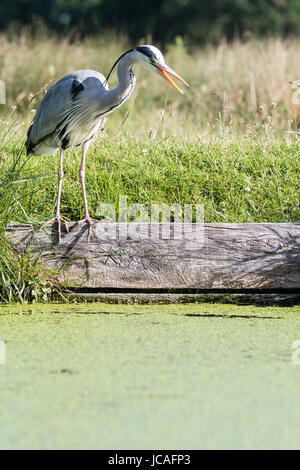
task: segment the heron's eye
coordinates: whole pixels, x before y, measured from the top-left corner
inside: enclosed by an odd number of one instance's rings
[[[155,62],[154,58],[150,57],[149,60],[150,63],[152,64],[156,63]]]

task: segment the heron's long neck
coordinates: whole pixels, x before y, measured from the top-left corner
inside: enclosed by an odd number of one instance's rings
[[[113,89],[108,92],[109,97],[109,101],[113,109],[117,108],[128,99],[134,90],[135,86],[136,80],[135,76],[132,70],[132,68],[135,62],[132,57],[128,54],[122,58],[119,64],[117,73],[119,82],[117,86]]]

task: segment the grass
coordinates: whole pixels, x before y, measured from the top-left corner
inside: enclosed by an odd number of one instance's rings
[[[2,127],[0,149],[0,302],[8,303],[17,302],[49,301],[53,296],[58,294],[59,290],[54,275],[44,268],[38,258],[32,258],[29,253],[19,253],[12,249],[8,239],[6,238],[5,233],[6,227],[10,220],[14,220],[17,215],[21,210],[22,216],[18,216],[23,220],[27,220],[26,212],[23,207],[24,202],[30,196],[26,189],[26,184],[30,181],[37,181],[40,175],[27,176],[26,166],[28,162],[28,158],[24,154],[24,144],[23,140],[18,133],[18,126],[7,125],[6,127]],[[10,149],[9,156],[6,151],[7,142],[13,142],[13,146]],[[37,191],[33,187],[31,191]]]
[[[300,206],[299,201],[300,179],[298,133],[298,107],[293,102],[289,81],[300,79],[299,40],[281,41],[277,40],[223,43],[217,48],[207,47],[197,50],[188,51],[181,39],[167,49],[166,62],[187,79],[192,86],[183,97],[161,81],[137,68],[137,85],[135,93],[127,103],[108,117],[103,133],[91,144],[87,160],[87,189],[91,215],[95,217],[100,203],[112,204],[118,209],[119,195],[127,195],[129,204],[142,203],[150,209],[151,204],[203,204],[205,222],[296,222],[300,220]],[[53,217],[56,203],[58,157],[32,156],[27,159],[24,148],[25,134],[37,105],[45,90],[44,85],[75,69],[92,68],[107,73],[114,59],[131,46],[126,39],[87,39],[82,44],[45,37],[34,40],[28,35],[22,34],[17,38],[1,37],[0,66],[0,78],[6,82],[7,94],[7,106],[2,106],[3,113],[0,128],[0,301],[27,301],[49,299],[55,288],[53,274],[45,273],[38,261],[34,263],[29,257],[12,252],[4,235],[7,221],[14,220],[37,224]],[[65,176],[62,200],[62,215],[69,220],[77,220],[83,217],[83,200],[78,176],[80,151],[75,149],[65,152]]]
[[[151,204],[203,204],[205,222],[294,222],[300,219],[299,189],[300,171],[298,160],[299,149],[297,144],[254,142],[249,141],[215,142],[204,144],[194,140],[184,141],[172,139],[160,143],[150,142],[141,142],[125,137],[107,141],[99,139],[91,147],[87,162],[87,188],[91,214],[95,217],[100,203],[112,204],[118,210],[119,195],[127,195],[129,204],[142,203],[150,209]],[[33,157],[28,161],[22,172],[23,183],[14,185],[14,195],[17,202],[15,209],[15,218],[33,223],[50,219],[54,212],[57,190],[57,157]],[[83,217],[83,200],[78,174],[80,150],[66,151],[65,160],[65,175],[62,200],[62,214],[69,220],[78,220]],[[13,150],[13,144],[7,148],[8,156]]]

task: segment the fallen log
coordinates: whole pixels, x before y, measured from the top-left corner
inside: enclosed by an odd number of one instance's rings
[[[168,294],[175,294],[180,296],[219,293],[244,294],[300,294],[300,223],[206,224],[123,223],[99,223],[93,225],[89,241],[87,226],[79,226],[75,223],[68,223],[69,233],[65,231],[59,245],[56,224],[37,230],[30,225],[11,223],[7,228],[7,234],[14,248],[20,251],[30,251],[32,256],[40,256],[46,266],[57,269],[59,280],[74,289],[78,294],[124,295],[161,296]]]

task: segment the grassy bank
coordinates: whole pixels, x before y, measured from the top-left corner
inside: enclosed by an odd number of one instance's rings
[[[99,203],[113,204],[118,212],[119,195],[127,196],[129,204],[139,203],[147,205],[150,211],[151,204],[203,204],[206,222],[293,222],[300,219],[299,189],[300,168],[298,162],[299,149],[297,144],[253,142],[249,140],[219,141],[203,144],[197,140],[183,141],[170,139],[159,143],[148,141],[139,142],[126,137],[109,140],[98,139],[92,146],[87,161],[87,190],[92,216],[96,216]],[[47,220],[53,216],[56,201],[57,187],[57,157],[38,157],[32,156],[26,163],[19,178],[20,183],[14,183],[12,190],[16,201],[13,218],[33,223]],[[65,175],[62,200],[62,213],[67,220],[78,220],[83,217],[83,199],[78,175],[80,150],[66,151],[65,160]],[[6,161],[10,160],[15,148],[11,142],[6,149]]]
[[[92,216],[97,217],[97,209],[100,203],[112,204],[118,210],[119,195],[128,196],[128,204],[143,203],[150,209],[151,204],[203,204],[204,216],[206,222],[294,222],[300,220],[299,188],[300,173],[298,144],[277,140],[269,141],[240,138],[213,138],[208,141],[201,141],[197,138],[186,140],[175,139],[171,137],[165,140],[145,139],[139,140],[125,136],[115,136],[110,139],[100,137],[92,144],[87,161],[87,192]],[[7,138],[2,126],[0,158],[1,173],[0,190],[1,241],[0,246],[0,302],[29,301],[48,301],[58,292],[54,273],[45,272],[39,261],[33,262],[29,256],[12,252],[4,236],[6,223],[11,219],[30,223],[40,223],[54,216],[57,190],[57,157],[25,157],[23,128],[14,132],[18,127],[8,131]],[[62,214],[68,220],[77,220],[83,217],[83,201],[78,175],[80,150],[75,149],[65,152],[65,175],[62,200]]]
[[[197,139],[183,140],[171,138],[163,141],[134,139],[126,136],[116,136],[109,140],[101,138],[92,143],[87,162],[87,190],[92,216],[97,217],[97,209],[100,203],[113,204],[118,213],[119,195],[128,196],[128,205],[136,203],[145,204],[150,209],[151,204],[202,204],[204,208],[204,218],[206,222],[294,222],[300,220],[299,188],[300,172],[298,161],[299,149],[297,144],[289,144],[283,141],[266,142],[258,139],[253,142],[249,139],[213,139],[209,142],[202,142]],[[0,158],[1,171],[0,186],[1,201],[0,288],[0,302],[50,300],[57,289],[54,273],[45,272],[38,260],[34,263],[28,255],[20,255],[12,252],[4,236],[5,225],[10,219],[30,223],[40,223],[54,216],[57,190],[57,157],[25,157],[23,138],[19,138],[10,131],[11,138],[2,139]],[[78,175],[80,150],[75,149],[65,152],[65,175],[62,200],[62,214],[68,220],[80,220],[83,216],[83,201]]]

